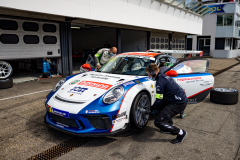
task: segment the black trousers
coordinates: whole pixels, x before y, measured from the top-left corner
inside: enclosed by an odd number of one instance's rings
[[[154,122],[155,126],[159,128],[160,128],[161,131],[165,132],[169,132],[173,135],[177,135],[180,131],[180,129],[173,125],[173,123],[172,118],[176,115],[184,111],[185,107],[186,109],[187,102],[180,104],[171,103],[165,104],[167,106],[163,108],[158,115]]]

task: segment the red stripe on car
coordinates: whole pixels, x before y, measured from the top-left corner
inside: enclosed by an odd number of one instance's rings
[[[195,94],[191,96],[187,97],[188,99],[193,97],[201,93],[210,89],[212,89],[212,87],[208,88],[202,91]]]
[[[120,110],[125,97],[128,92],[133,86],[125,93],[125,94],[123,98],[119,109],[115,119],[116,120],[119,112]],[[111,129],[110,131],[111,133],[114,126],[114,124],[113,124]]]

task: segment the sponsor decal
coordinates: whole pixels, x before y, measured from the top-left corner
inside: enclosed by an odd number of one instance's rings
[[[216,4],[214,5],[202,6],[202,8],[204,12],[206,11],[208,12],[205,13],[209,13],[211,12],[209,10],[207,11],[208,10],[203,8],[205,8],[209,7],[210,8],[214,11],[211,13],[218,13],[225,12],[225,10],[224,9],[226,8],[224,8],[225,4]]]
[[[112,85],[98,82],[88,81],[83,81],[77,84],[80,85],[81,85],[93,87],[102,89],[107,90],[112,87]]]
[[[151,88],[153,88],[153,85],[151,83]]]
[[[129,85],[135,84],[135,82],[131,81],[128,82],[123,84],[125,87]]]
[[[185,81],[198,80],[202,79],[202,77],[192,77],[190,78],[178,78],[177,81]]]
[[[141,84],[141,82],[137,80],[134,81],[138,84]]]
[[[75,94],[71,94],[70,97],[74,95]]]
[[[115,84],[113,85],[118,85],[128,82],[126,80],[124,81],[122,81]]]
[[[188,102],[197,102],[197,99],[188,99]]]
[[[151,79],[147,77],[148,78],[144,78],[149,81]]]
[[[73,85],[79,82],[79,80],[75,80],[71,82],[70,81],[69,85]]]
[[[113,114],[112,119],[115,119],[120,118],[124,116],[126,116],[126,110],[125,112],[121,112],[123,113],[116,115],[118,116],[114,115]]]
[[[58,123],[56,125],[62,128],[66,127],[70,127],[67,125],[63,124],[59,122],[55,122]]]
[[[88,90],[88,88],[78,87],[77,86],[75,87],[66,93],[79,94],[81,95],[85,90]]]
[[[94,96],[98,95],[96,94],[92,95]]]
[[[120,122],[126,118],[124,117],[116,120],[114,121],[119,122]]]
[[[64,111],[50,107],[49,108],[49,112],[57,115],[60,116],[64,117],[69,118],[69,112]]]
[[[64,90],[64,88],[61,88],[61,90]]]
[[[137,76],[135,76],[135,78],[140,78]]]
[[[86,110],[85,113],[100,113],[99,110]]]
[[[88,74],[91,75],[91,78],[104,79],[106,80],[110,78],[121,79],[121,77],[113,76],[106,75],[96,74]]]

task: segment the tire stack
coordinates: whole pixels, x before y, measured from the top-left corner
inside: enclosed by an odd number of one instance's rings
[[[12,75],[13,71],[12,66],[8,63],[4,61],[0,61],[0,89],[5,89],[13,87],[13,82],[12,78],[9,77]]]

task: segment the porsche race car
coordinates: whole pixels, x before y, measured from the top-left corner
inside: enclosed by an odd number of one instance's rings
[[[188,103],[198,103],[202,101],[206,98],[214,84],[214,77],[208,71],[208,67],[209,63],[208,59],[198,58],[185,59],[180,61],[169,55],[151,52],[132,52],[130,53],[123,53],[114,57],[101,68],[94,72],[92,71],[67,77],[58,82],[54,88],[47,96],[45,100],[46,114],[44,119],[47,124],[52,127],[61,131],[73,134],[79,136],[105,136],[115,134],[133,127],[136,128],[144,128],[147,124],[150,116],[148,111],[151,105],[155,102],[156,96],[155,81],[151,80],[144,69],[152,63],[159,65],[163,62],[171,64],[165,74],[174,79],[184,90],[188,98]]]

